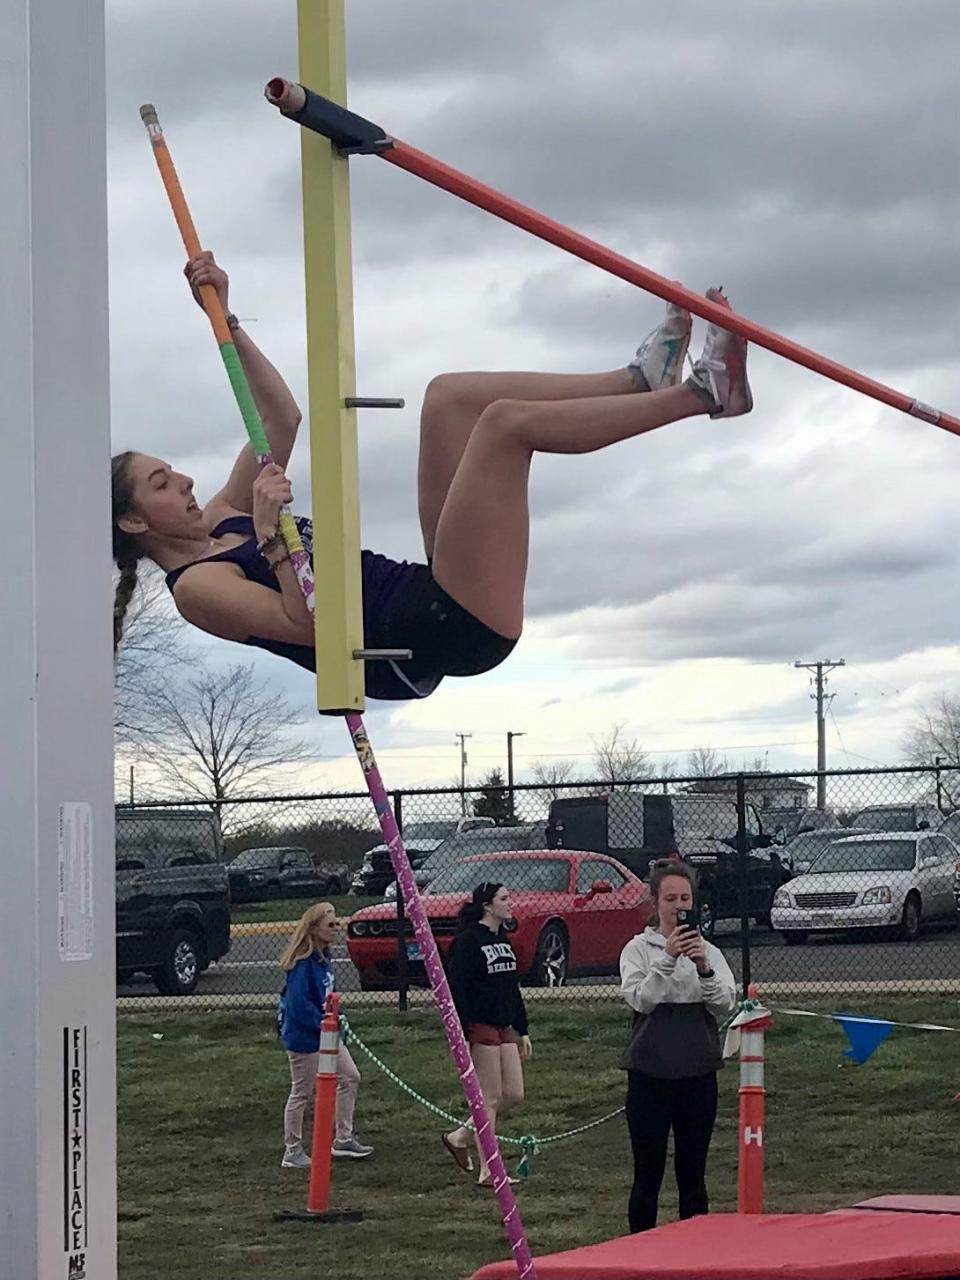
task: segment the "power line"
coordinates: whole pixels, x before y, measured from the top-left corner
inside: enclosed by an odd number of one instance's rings
[[[516,751],[515,758],[519,760],[590,760],[594,758],[594,751]],[[714,746],[713,751],[759,751],[786,746],[810,746],[814,740],[809,737],[790,742],[742,742],[728,746]],[[449,760],[449,753],[438,755],[421,753],[411,754],[404,750],[388,751],[377,752],[378,759],[402,758],[406,760]],[[644,748],[644,755],[682,755],[703,745],[702,741],[688,746],[661,746],[649,750]],[[342,760],[353,759],[352,754],[345,750],[335,754],[321,751],[313,757],[317,760]],[[487,754],[474,752],[474,760],[502,760],[502,753]]]

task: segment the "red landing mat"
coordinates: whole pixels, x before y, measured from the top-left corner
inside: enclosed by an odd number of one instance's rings
[[[903,1194],[905,1195],[888,1195],[877,1197],[858,1203],[852,1207],[860,1209],[907,1212],[926,1214],[945,1214],[960,1215],[960,1196]]]
[[[867,1212],[855,1208],[822,1215],[711,1215],[674,1223],[643,1233],[536,1259],[538,1280],[902,1280],[943,1280],[960,1276],[960,1224],[954,1216],[901,1212]],[[472,1280],[517,1280],[513,1261],[488,1265],[475,1272]]]

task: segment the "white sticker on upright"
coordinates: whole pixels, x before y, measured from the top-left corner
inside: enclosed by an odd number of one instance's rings
[[[65,961],[89,960],[93,955],[92,837],[92,807],[87,802],[63,802],[59,808],[58,843],[59,869],[59,947],[61,959]]]

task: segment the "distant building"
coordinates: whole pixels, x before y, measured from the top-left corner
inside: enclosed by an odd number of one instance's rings
[[[791,808],[800,809],[808,807],[808,799],[813,786],[787,776],[770,774],[768,779],[763,773],[751,773],[746,779],[746,799],[762,810]],[[723,773],[701,779],[685,788],[689,792],[727,795],[736,793],[738,773]]]

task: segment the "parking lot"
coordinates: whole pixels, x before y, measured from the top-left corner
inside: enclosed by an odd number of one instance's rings
[[[754,928],[750,934],[752,981],[776,985],[781,992],[795,986],[801,992],[811,983],[863,989],[873,983],[888,986],[908,980],[913,987],[924,981],[960,980],[960,929],[930,928],[915,942],[871,941],[852,935],[826,935],[801,946],[786,947],[780,935],[768,929]],[[283,982],[277,961],[289,931],[286,926],[262,925],[257,933],[244,933],[234,938],[229,953],[201,975],[195,995],[185,999],[215,1004],[217,995],[270,995],[278,993]],[[730,924],[719,926],[717,940],[739,981],[742,977],[741,932]],[[348,956],[345,942],[334,948],[338,987],[343,992],[359,991],[358,976]],[[568,985],[571,994],[581,987],[616,988],[618,979],[614,975],[572,980]],[[121,987],[117,992],[122,999],[156,996],[154,986],[145,980]],[[376,1000],[393,1004],[397,995],[386,992],[376,993]]]

